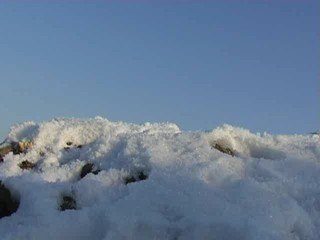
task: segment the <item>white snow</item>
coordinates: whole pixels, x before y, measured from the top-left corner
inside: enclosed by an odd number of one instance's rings
[[[15,198],[20,200],[20,206],[14,214],[0,219],[0,235],[2,240],[22,239],[26,240],[61,239],[119,240],[132,239],[141,240],[160,239],[177,240],[210,239],[223,240],[320,240],[320,140],[318,134],[308,135],[287,135],[253,134],[247,130],[226,125],[209,132],[182,132],[174,123],[137,125],[120,122],[111,122],[100,117],[92,119],[57,119],[42,123],[27,122],[13,127],[8,137],[9,141],[33,140],[34,145],[26,154],[14,155],[10,153],[4,157],[4,162],[0,164],[0,179],[11,191]],[[72,210],[60,211],[59,206],[62,194],[72,194],[76,200],[78,209]],[[124,178],[135,171],[143,171],[149,175],[148,179],[124,185]],[[90,162],[102,171],[95,175],[91,173],[80,179],[80,172],[83,165]],[[222,144],[235,151],[235,157],[223,153],[211,147],[216,143]],[[36,168],[32,170],[21,170],[17,164],[24,160],[36,163]],[[68,141],[74,143],[68,151],[64,149]],[[82,148],[72,147],[82,145]]]

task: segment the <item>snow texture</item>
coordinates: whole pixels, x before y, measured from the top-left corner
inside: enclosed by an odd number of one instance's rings
[[[318,134],[302,135],[287,135],[253,134],[247,130],[226,125],[209,132],[183,132],[175,124],[163,123],[137,125],[120,122],[112,122],[100,117],[92,119],[67,119],[61,118],[42,123],[27,122],[13,127],[8,137],[8,141],[32,140],[34,145],[27,153],[18,155],[8,154],[0,165],[0,180],[21,203],[16,213],[0,219],[0,235],[2,240],[22,239],[27,240],[89,239],[96,240],[148,240],[152,239],[185,240],[201,239],[220,240],[320,240],[320,147]],[[77,209],[60,211],[59,206],[63,195],[71,195],[76,201]],[[144,180],[125,184],[124,178],[139,171],[143,172],[149,177]],[[90,173],[80,179],[81,168],[87,163],[92,163],[101,171],[96,174]],[[234,158],[211,147],[217,143],[225,145],[235,152]],[[23,170],[17,165],[25,160],[35,163],[36,167],[31,170]]]

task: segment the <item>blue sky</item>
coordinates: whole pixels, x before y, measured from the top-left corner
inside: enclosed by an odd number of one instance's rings
[[[184,130],[208,130],[225,123],[247,128],[253,131],[277,133],[305,133],[319,129],[319,84],[320,48],[319,43],[320,1],[252,1],[109,1],[26,1],[0,1],[0,84],[0,136],[4,137],[12,124],[29,120],[42,121],[57,117],[93,117],[99,115],[109,119],[140,123],[147,122],[175,122]]]

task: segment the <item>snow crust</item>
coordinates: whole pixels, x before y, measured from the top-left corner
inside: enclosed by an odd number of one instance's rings
[[[2,240],[25,239],[47,239],[138,240],[163,239],[178,240],[205,239],[234,240],[238,239],[255,240],[320,240],[320,148],[319,135],[286,135],[254,134],[247,130],[226,125],[220,127],[210,132],[183,132],[174,123],[149,123],[138,125],[119,122],[112,122],[100,117],[90,119],[65,119],[61,118],[41,123],[28,122],[13,126],[8,137],[9,141],[33,140],[34,145],[27,153],[18,155],[8,154],[0,165],[0,179],[20,202],[19,210],[10,216],[0,219],[0,235]],[[72,194],[77,202],[78,210],[59,211],[59,203],[62,194]],[[124,185],[123,177],[136,170],[141,170],[149,174],[148,179]],[[92,163],[101,170],[97,176],[91,173],[80,179],[80,171],[83,165],[88,162]],[[234,158],[211,147],[216,143],[227,145],[236,152]],[[17,166],[23,159],[37,164],[34,170],[22,170]],[[67,141],[83,147],[65,149]]]

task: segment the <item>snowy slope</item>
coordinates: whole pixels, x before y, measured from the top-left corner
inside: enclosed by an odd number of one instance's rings
[[[28,122],[13,127],[8,137],[9,141],[32,140],[34,145],[26,154],[14,155],[10,152],[0,164],[0,180],[20,202],[19,210],[10,216],[0,219],[0,235],[2,240],[24,239],[68,239],[123,240],[127,239],[146,240],[155,239],[186,240],[197,239],[236,240],[240,239],[253,240],[320,240],[320,148],[319,135],[305,135],[277,136],[266,134],[253,134],[246,130],[226,125],[209,132],[183,132],[174,124],[151,124],[137,125],[111,121],[98,117],[93,119],[82,120],[76,119],[57,119],[39,124]],[[72,195],[76,201],[77,209],[60,211],[59,206],[63,195]],[[101,171],[96,175],[91,173],[80,179],[81,167],[90,162]],[[125,184],[126,176],[142,171],[149,176],[146,180]],[[216,143],[226,145],[235,151],[234,158],[211,147]],[[23,170],[17,165],[25,160],[35,163],[36,167],[31,170]]]

